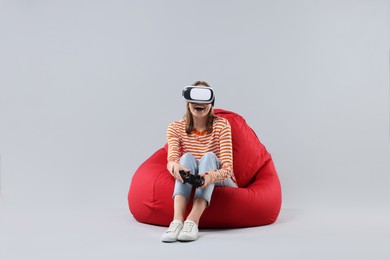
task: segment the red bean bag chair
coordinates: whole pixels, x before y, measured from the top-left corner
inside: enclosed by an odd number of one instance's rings
[[[279,214],[281,206],[281,188],[278,176],[271,157],[254,132],[240,115],[226,110],[214,109],[215,114],[227,119],[232,127],[233,161],[234,171],[239,188],[223,187],[215,187],[212,197],[210,206],[204,212],[199,223],[199,228],[232,228],[258,226],[270,224],[275,222]],[[167,159],[167,145],[158,150],[137,169],[132,178],[128,195],[128,202],[130,211],[136,220],[140,222],[168,227],[173,217],[173,202],[172,195],[174,187],[174,179],[166,169]],[[186,216],[191,209],[193,192],[186,212]]]

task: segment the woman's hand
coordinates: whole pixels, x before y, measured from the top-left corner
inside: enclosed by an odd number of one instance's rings
[[[184,182],[179,172],[180,171],[182,170],[186,172],[190,172],[191,171],[185,168],[185,167],[178,163],[168,163],[167,168],[168,170],[174,178],[178,180],[182,183]]]
[[[200,189],[204,189],[208,187],[212,182],[211,176],[209,174],[203,173],[205,174],[199,174],[199,176],[203,177],[205,181],[203,186],[199,187]]]

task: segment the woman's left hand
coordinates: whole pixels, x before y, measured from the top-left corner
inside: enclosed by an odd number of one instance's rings
[[[212,183],[211,176],[207,174],[198,174],[203,177],[205,181],[203,186],[199,187],[200,189],[204,189],[206,188]]]

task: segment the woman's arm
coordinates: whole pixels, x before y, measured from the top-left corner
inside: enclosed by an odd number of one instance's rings
[[[176,130],[174,124],[175,123],[173,123],[168,126],[167,133],[168,152],[167,161],[167,169],[175,179],[177,179],[183,183],[183,181],[180,175],[179,171],[181,170],[188,171],[188,169],[184,168],[180,163],[180,153],[181,155],[180,140],[179,135]]]
[[[168,126],[167,133],[168,154],[167,158],[168,164],[169,165],[175,164],[179,164],[180,156],[181,152],[180,145],[180,140],[179,135],[176,130],[174,124],[175,123],[173,123]]]
[[[211,178],[212,183],[216,182],[220,182],[230,177],[232,177],[233,173],[233,150],[232,146],[231,127],[228,121],[226,119],[226,125],[221,131],[219,140],[220,152],[221,167],[220,169],[213,172],[208,172],[208,174]]]

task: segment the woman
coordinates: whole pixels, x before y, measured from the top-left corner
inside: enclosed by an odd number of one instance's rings
[[[198,237],[198,226],[200,217],[204,211],[210,204],[211,196],[215,186],[224,186],[237,187],[236,181],[233,171],[233,162],[231,134],[231,128],[229,123],[226,119],[214,115],[213,111],[214,97],[214,92],[206,82],[202,81],[196,81],[192,87],[183,89],[183,95],[187,102],[186,106],[187,110],[183,120],[173,122],[168,127],[167,133],[168,153],[168,158],[167,169],[176,180],[173,194],[174,204],[174,217],[167,231],[162,235],[162,242],[189,241],[195,241]],[[193,186],[188,183],[184,183],[179,171],[184,171],[204,178],[204,182],[203,186],[196,188],[192,209],[184,222],[184,214],[191,192]]]

